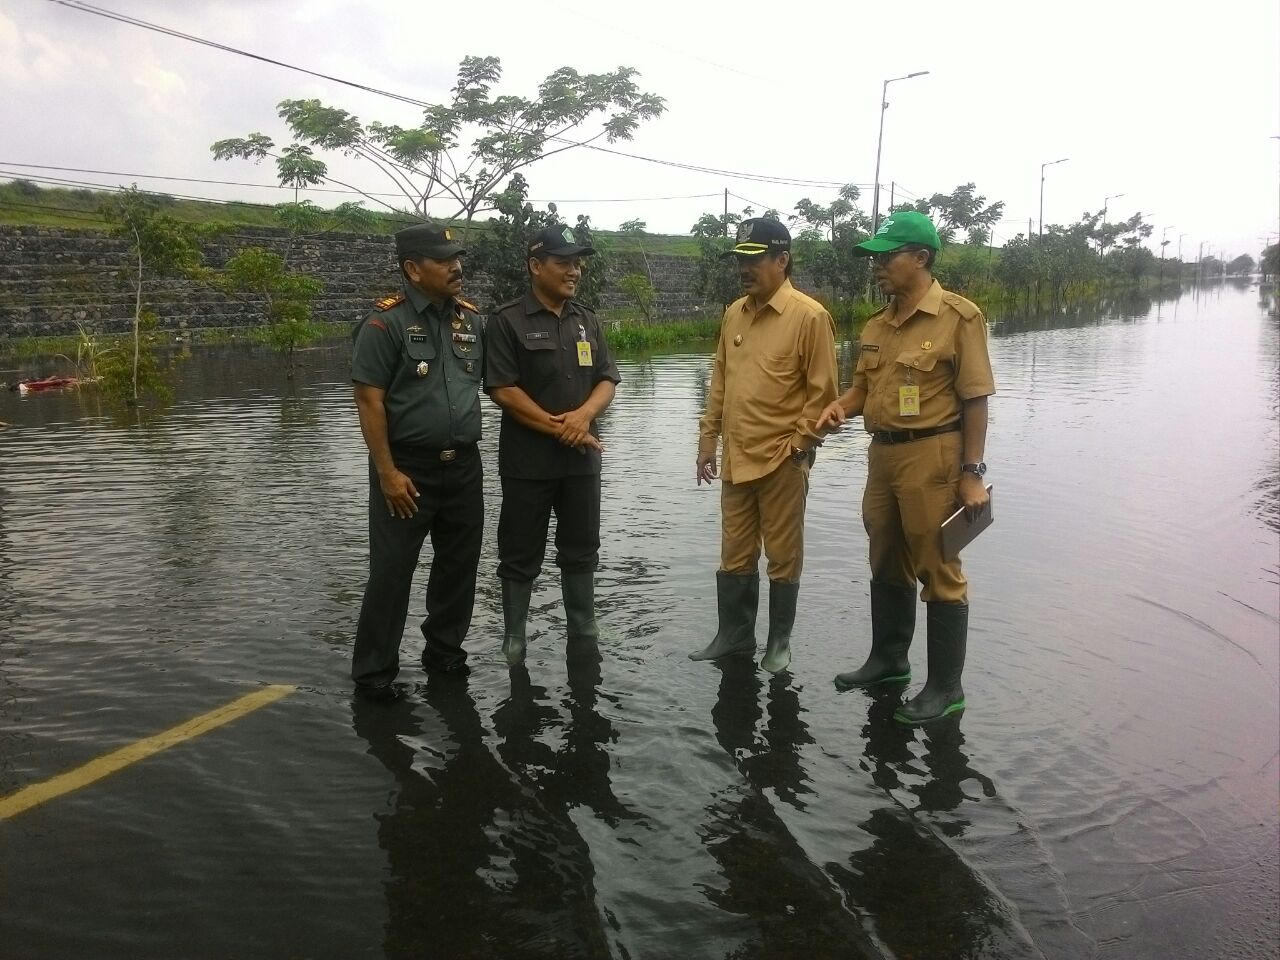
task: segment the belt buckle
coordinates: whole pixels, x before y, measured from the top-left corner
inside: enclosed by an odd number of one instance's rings
[[[459,452],[455,449],[440,450],[439,459],[444,462],[453,462],[457,457]]]

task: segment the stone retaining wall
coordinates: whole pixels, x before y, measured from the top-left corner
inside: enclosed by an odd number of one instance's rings
[[[0,338],[74,334],[77,322],[103,333],[126,331],[132,323],[133,299],[127,284],[131,264],[125,243],[99,232],[48,227],[0,225]],[[389,236],[345,234],[294,242],[291,261],[324,280],[325,290],[315,303],[315,316],[324,321],[353,321],[365,315],[374,300],[398,290],[392,240]],[[146,294],[164,329],[243,326],[261,323],[262,313],[257,304],[230,298],[187,280],[159,280]],[[657,291],[656,312],[665,317],[718,313],[717,306],[704,304],[694,290],[697,261],[686,256],[648,255]],[[252,244],[282,253],[289,239],[281,230],[244,227],[205,246],[205,263],[218,268],[240,247]],[[604,307],[627,306],[628,302],[615,285],[623,275],[644,270],[640,254],[611,254],[609,259],[610,288],[605,292]],[[481,275],[467,277],[465,295],[484,310],[492,307],[487,279]]]

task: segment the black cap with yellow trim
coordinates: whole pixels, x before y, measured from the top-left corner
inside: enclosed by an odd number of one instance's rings
[[[423,223],[408,227],[396,232],[394,236],[397,259],[402,262],[405,258],[417,256],[437,260],[448,260],[466,253],[461,243],[457,242],[453,230],[449,227],[435,223]]]
[[[791,236],[786,226],[779,221],[767,218],[751,218],[741,222],[738,227],[735,246],[722,256],[757,256],[767,253],[777,253],[791,250]]]

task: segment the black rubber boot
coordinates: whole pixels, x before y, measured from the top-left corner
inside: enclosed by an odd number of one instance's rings
[[[691,661],[714,660],[733,654],[753,654],[756,646],[755,633],[759,595],[759,577],[758,573],[742,574],[733,574],[717,570],[717,592],[718,626],[717,634],[707,647],[698,652],[689,654]]]
[[[501,583],[504,625],[502,651],[509,665],[514,666],[523,662],[526,649],[526,634],[528,613],[533,585],[533,581],[520,581],[503,578]]]
[[[572,639],[598,639],[598,629],[594,612],[594,573],[588,572],[561,573],[561,586],[567,625],[567,636]]]
[[[867,687],[882,683],[905,683],[910,681],[910,666],[908,655],[913,636],[916,616],[916,598],[914,586],[884,583],[873,580],[870,585],[872,634],[872,646],[866,662],[857,670],[837,675],[834,682],[838,689],[845,690],[857,687]]]
[[[791,661],[790,641],[796,614],[799,582],[791,583],[770,580],[769,596],[769,631],[765,656],[761,659],[761,666],[767,671],[775,674],[786,670]]]
[[[964,709],[966,705],[961,680],[966,655],[968,604],[929,602],[927,606],[927,629],[928,675],[923,690],[894,713],[894,719],[900,722],[915,725],[937,720]]]

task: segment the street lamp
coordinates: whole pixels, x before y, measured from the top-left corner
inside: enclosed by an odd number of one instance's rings
[[[1104,198],[1104,204],[1102,214],[1101,226],[1104,230],[1106,228],[1108,206],[1109,200],[1125,196],[1127,194],[1121,193],[1122,194],[1111,195]],[[1105,254],[1105,237],[1100,237],[1100,257]],[[1043,168],[1042,170],[1042,190],[1043,188]]]
[[[880,185],[879,179],[883,136],[884,115],[889,105],[887,98],[887,87],[889,83],[926,75],[930,72],[926,70],[915,72],[899,77],[884,80],[882,87],[881,114],[880,118],[875,169],[875,180],[873,190],[873,235],[877,232],[879,225],[879,207]]]
[[[1166,238],[1170,226],[1166,226],[1162,228],[1161,252],[1158,284],[1162,284],[1163,278],[1163,269],[1166,249],[1169,242]]]
[[[1038,239],[1042,240],[1043,232],[1043,199],[1044,193],[1045,171],[1045,167],[1068,161],[1070,158],[1061,158],[1061,159],[1041,164],[1040,191],[1039,214],[1039,232]]]

